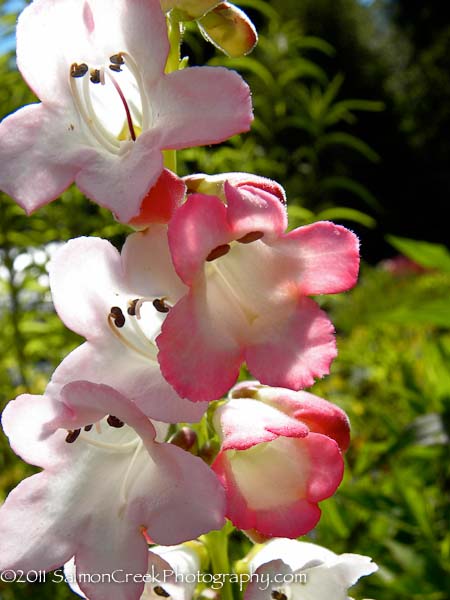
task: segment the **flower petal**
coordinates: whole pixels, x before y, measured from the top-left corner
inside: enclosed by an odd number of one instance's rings
[[[185,195],[186,189],[184,182],[168,169],[164,169],[155,184],[144,198],[141,205],[139,214],[131,220],[129,224],[137,228],[145,227],[152,223],[167,223],[170,219],[177,207],[181,205]]]
[[[113,212],[119,221],[126,223],[139,214],[141,203],[151,188],[155,184],[163,169],[163,160],[160,148],[156,143],[154,137],[154,132],[150,130],[141,134],[135,142],[121,142],[124,149],[123,154],[117,155],[107,152],[96,151],[90,160],[77,175],[76,184],[84,194],[100,205],[109,209]],[[125,150],[127,143],[129,148]]]
[[[302,463],[298,462],[296,466],[298,473],[297,477],[292,478],[293,472],[291,468],[286,481],[285,466],[284,461],[272,464],[268,463],[270,449],[261,459],[266,466],[259,463],[252,465],[253,458],[249,456],[245,468],[243,461],[238,469],[241,475],[237,480],[232,464],[234,459],[228,459],[226,452],[220,452],[212,467],[225,489],[227,500],[226,516],[231,520],[236,527],[245,530],[255,530],[264,535],[272,537],[274,536],[297,537],[310,531],[318,522],[321,512],[317,505],[307,499],[302,491],[295,491],[300,481],[305,478],[302,472]],[[292,450],[304,440],[289,440]],[[240,487],[243,482],[247,482],[246,490]],[[264,502],[268,503],[267,509],[263,507]],[[277,493],[279,500],[275,504]],[[251,492],[248,498],[246,492]],[[288,493],[289,499],[285,499]],[[256,500],[257,506],[253,505]]]
[[[305,437],[309,431],[307,426],[277,410],[256,400],[245,399],[247,400],[231,400],[217,409],[214,416],[215,425],[223,442],[221,451],[232,450],[244,450],[263,442],[269,442],[280,436],[293,437]]]
[[[83,344],[68,355],[54,372],[46,393],[58,400],[62,386],[81,377],[93,383],[104,384],[112,387],[133,401],[146,416],[169,423],[186,422],[196,422],[200,420],[208,406],[205,402],[194,403],[180,397],[163,377],[156,361],[150,361],[128,349],[112,337],[102,340],[100,339]]]
[[[328,222],[318,222],[307,226],[301,227],[288,233],[278,243],[278,248],[298,261],[297,276],[301,293],[305,295],[326,294],[343,292],[353,287],[357,281],[359,266],[359,240],[352,232],[344,227]]]
[[[143,232],[136,233],[127,237],[121,252],[124,277],[124,285],[127,289],[136,291],[142,296],[163,296],[168,298],[170,302],[174,303],[187,292],[187,288],[179,278],[175,271],[169,249],[168,240],[168,230],[166,225],[152,224]]]
[[[350,425],[348,417],[344,411],[337,406],[313,394],[302,391],[295,392],[282,388],[272,388],[261,386],[256,382],[248,382],[246,387],[254,385],[255,393],[254,397],[282,411],[286,414],[305,423],[311,431],[323,434],[335,440],[343,452],[347,451],[350,441]],[[239,389],[236,385],[233,392],[233,398],[239,398]],[[242,388],[246,384],[241,384]]]
[[[239,345],[210,311],[202,289],[191,292],[183,298],[171,309],[162,326],[161,333],[156,340],[159,350],[158,358],[162,374],[180,395],[194,401],[208,401],[220,398],[234,383],[238,376],[243,353]]]
[[[76,116],[67,111],[49,109],[41,104],[32,104],[19,110],[5,119],[0,125],[0,188],[12,197],[29,213],[57,198],[74,180],[79,170],[93,156],[93,151],[86,147],[77,146],[77,135],[75,129],[79,124]],[[61,137],[61,130],[65,135]],[[23,162],[26,155],[26,164]]]
[[[217,197],[200,194],[191,194],[185,204],[178,209],[169,224],[168,237],[173,263],[180,278],[189,286],[202,268],[207,257],[212,250],[229,242],[233,236],[227,221],[227,211],[225,206]]]
[[[226,181],[224,187],[228,206],[227,217],[236,239],[240,238],[251,232],[262,232],[273,238],[283,234],[287,226],[287,215],[285,207],[280,201],[278,197],[263,189],[259,189],[250,185],[241,185],[237,188]]]
[[[330,364],[337,354],[333,326],[326,315],[315,302],[308,298],[300,298],[297,306],[293,313],[284,322],[275,324],[270,335],[266,334],[265,341],[249,346],[245,352],[245,358],[251,373],[263,383],[274,386],[280,386],[296,390],[313,385],[315,377],[321,377],[329,372]]]
[[[158,116],[155,128],[159,135],[160,142],[162,149],[176,149],[207,144],[218,143],[231,136],[248,130],[252,120],[252,113],[250,91],[247,85],[238,74],[222,67],[192,67],[187,69],[170,73],[152,89],[152,109]]]
[[[97,337],[109,332],[107,317],[110,311],[114,291],[123,292],[123,277],[121,259],[117,250],[108,241],[98,238],[85,238],[72,239],[57,251],[49,265],[50,282],[53,301],[58,314],[67,327],[88,339]]]
[[[68,77],[70,65],[75,62],[97,66],[105,63],[110,56],[122,51],[128,51],[144,71],[145,79],[150,82],[163,73],[169,47],[165,19],[157,0],[119,0],[97,1],[61,0],[54,2],[36,0],[21,13],[17,30],[17,52],[19,69],[29,85],[41,100],[54,104],[64,104],[70,96]]]
[[[48,571],[58,568],[66,562],[76,553],[78,534],[80,522],[71,515],[65,502],[67,498],[61,481],[54,480],[46,473],[40,473],[22,481],[8,496],[0,510],[0,526],[2,533],[2,543],[0,547],[0,571],[12,569],[27,571],[37,570]],[[46,552],[42,551],[44,540]],[[26,532],[26,543],[24,543],[24,532]]]

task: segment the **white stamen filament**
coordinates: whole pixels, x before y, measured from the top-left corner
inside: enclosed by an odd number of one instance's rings
[[[90,82],[89,76],[85,76],[83,79],[83,96],[88,112],[92,119],[93,125],[96,127],[107,143],[109,143],[116,149],[120,149],[120,142],[105,128],[100,120],[97,116],[92,102],[91,93],[91,86],[95,85]],[[103,82],[99,85],[104,85],[104,81],[103,69],[101,71],[101,79]]]
[[[126,52],[122,52],[121,55],[130,71],[134,77],[136,82],[138,86],[141,103],[142,119],[141,124],[141,128],[143,131],[149,128],[149,106],[146,100],[146,95],[145,90],[143,84],[142,77],[140,73],[137,65],[132,57]]]
[[[128,493],[127,486],[130,476],[133,467],[136,461],[138,455],[140,451],[143,447],[143,441],[139,438],[134,452],[130,462],[128,466],[121,486],[120,493],[120,497],[123,504],[119,512],[123,511],[123,505],[127,504],[128,497]]]
[[[135,439],[129,442],[122,444],[116,444],[104,442],[94,439],[85,434],[81,433],[79,437],[80,440],[82,440],[88,444],[101,449],[115,452],[120,453],[127,453],[137,445],[142,444],[141,439]]]
[[[97,127],[100,122],[96,116],[93,108],[87,109],[81,98],[77,83],[76,78],[69,76],[71,91],[76,106],[83,120],[90,131],[97,141],[101,145],[114,154],[119,154],[119,146],[113,145],[108,138],[105,137]],[[84,77],[89,84],[89,76],[84,76]],[[83,94],[84,98],[87,94]]]
[[[109,314],[108,319],[108,324],[110,328],[113,333],[122,343],[135,352],[136,352],[147,359],[153,360],[154,356],[149,352],[140,348],[128,340],[121,332],[119,328],[114,324],[114,321]],[[151,341],[150,341],[141,330],[142,337],[143,335],[147,344],[147,345],[151,345]]]

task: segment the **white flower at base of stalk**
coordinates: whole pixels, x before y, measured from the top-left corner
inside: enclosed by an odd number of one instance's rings
[[[289,539],[279,538],[268,542],[250,559],[249,568],[253,577],[244,594],[244,600],[351,600],[346,591],[362,577],[373,573],[379,568],[370,557],[357,554],[346,553],[339,555],[316,544]]]

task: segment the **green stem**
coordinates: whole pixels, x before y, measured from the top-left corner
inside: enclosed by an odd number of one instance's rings
[[[202,542],[206,545],[211,562],[211,566],[213,574],[221,574],[222,578],[223,586],[220,591],[221,600],[234,600],[233,587],[229,579],[230,569],[230,564],[228,554],[228,536],[233,527],[228,521],[221,531],[212,531],[201,537]]]
[[[168,37],[170,44],[170,49],[165,68],[165,72],[168,73],[179,70],[180,65],[180,53],[183,30],[183,26],[181,22],[177,17],[176,12],[172,9],[167,18]],[[176,173],[177,169],[177,157],[176,150],[165,150],[163,153],[165,167]]]

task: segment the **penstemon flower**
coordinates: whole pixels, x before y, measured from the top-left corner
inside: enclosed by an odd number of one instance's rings
[[[223,490],[212,472],[202,461],[172,444],[155,442],[155,427],[135,405],[113,389],[106,386],[79,381],[68,384],[62,389],[60,402],[47,397],[23,395],[8,405],[3,414],[3,427],[15,452],[28,462],[45,470],[20,483],[11,493],[0,510],[0,527],[2,534],[0,553],[0,570],[51,570],[63,565],[73,557],[78,571],[88,575],[80,585],[82,591],[91,600],[138,600],[144,589],[143,577],[133,579],[132,574],[145,575],[148,567],[147,536],[157,543],[168,545],[182,542],[223,525]],[[127,583],[112,581],[96,582],[92,574],[130,573]]]
[[[236,380],[244,359],[251,373],[263,383],[297,390],[312,385],[315,378],[328,374],[330,364],[336,355],[334,328],[327,316],[309,296],[341,292],[350,289],[356,282],[359,264],[359,246],[357,237],[347,229],[329,222],[320,222],[286,233],[287,219],[281,188],[272,182],[243,174],[231,174],[223,184],[216,178],[207,182],[187,179],[188,189],[217,189],[213,196],[197,192],[187,196],[187,200],[174,214],[168,226],[169,243],[174,266],[181,279],[189,288],[189,292],[174,305],[162,326],[162,331],[156,341],[159,348],[158,358],[163,375],[179,394],[194,401],[215,399],[226,393]]]
[[[249,565],[251,573],[255,573],[258,577],[254,577],[248,586],[244,595],[244,600],[266,600],[270,598],[278,600],[350,600],[347,592],[348,588],[355,584],[361,577],[374,573],[379,567],[372,562],[370,557],[357,554],[347,554],[337,555],[329,550],[315,544],[287,539],[274,539],[265,544],[253,557]],[[261,585],[260,581],[263,576],[271,582],[269,588]]]
[[[17,29],[17,63],[24,78],[42,102],[25,107],[5,119],[0,127],[0,187],[29,212],[55,199],[74,181],[89,198],[113,211],[119,220],[126,222],[139,213],[140,204],[163,169],[162,151],[220,142],[232,135],[248,129],[252,118],[249,88],[237,74],[221,67],[196,67],[164,74],[169,47],[165,17],[157,0],[34,0],[19,17]]]
[[[80,238],[69,241],[55,255],[50,264],[50,285],[55,308],[66,326],[88,340],[68,355],[56,370],[46,392],[57,398],[62,385],[81,377],[92,382],[110,385],[134,401],[145,414],[155,419],[168,422],[195,421],[200,419],[206,407],[205,402],[198,406],[181,398],[163,378],[158,365],[155,339],[171,307],[185,292],[186,288],[176,275],[170,259],[166,225],[153,224],[144,232],[134,233],[127,238],[121,254],[107,241],[99,238]]]
[[[291,417],[267,404],[246,397],[239,399],[233,399],[218,408],[214,417],[214,423],[222,442],[221,449],[212,467],[225,488],[227,499],[226,515],[239,529],[252,530],[264,536],[282,536],[294,538],[305,534],[317,524],[321,513],[317,503],[331,496],[336,490],[343,476],[343,459],[337,443],[328,432],[316,433],[302,421]],[[320,424],[326,402],[322,400],[315,405],[315,420]],[[314,402],[310,401],[309,412],[313,414]]]

